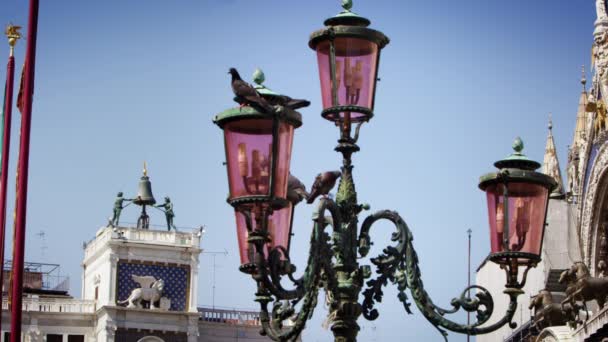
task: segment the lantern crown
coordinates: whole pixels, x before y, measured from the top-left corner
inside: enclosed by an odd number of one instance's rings
[[[522,153],[524,147],[524,143],[520,137],[517,137],[514,142],[512,147],[514,151],[511,155],[504,159],[498,161],[494,163],[495,167],[500,169],[509,168],[516,168],[526,170],[533,171],[537,169],[541,166],[540,163],[530,159]]]
[[[524,143],[520,137],[517,137],[512,146],[514,151],[511,155],[494,163],[495,167],[501,170],[500,172],[491,172],[480,177],[479,188],[485,191],[488,186],[497,182],[508,182],[521,181],[529,183],[539,183],[546,187],[551,191],[556,185],[555,181],[552,177],[536,171],[542,164],[530,159],[523,153]]]
[[[365,27],[369,26],[371,22],[366,18],[362,17],[355,13],[351,11],[352,5],[352,0],[343,0],[342,3],[343,11],[333,17],[326,19],[324,23],[327,26],[345,25],[350,26],[360,26]]]
[[[223,128],[226,123],[236,120],[247,119],[256,119],[273,118],[275,114],[271,114],[259,111],[253,107],[245,106],[240,108],[238,107],[227,109],[218,114],[213,118],[213,122],[221,128]],[[285,107],[280,114],[280,118],[297,128],[302,125],[302,115],[298,112]]]
[[[384,48],[389,42],[389,38],[379,31],[368,28],[371,23],[370,20],[351,11],[352,5],[352,0],[342,0],[343,11],[334,16],[329,18],[324,21],[326,28],[313,32],[310,37],[309,47],[315,51],[317,46],[321,41],[328,39],[332,39],[336,36],[347,36],[355,38],[361,38],[372,41],[377,44],[379,49]]]

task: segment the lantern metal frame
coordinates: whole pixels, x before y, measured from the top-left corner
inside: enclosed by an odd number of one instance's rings
[[[314,51],[321,42],[329,41],[329,62],[331,78],[331,96],[332,106],[327,108],[323,109],[321,113],[322,117],[337,124],[341,122],[340,112],[355,112],[363,115],[358,118],[352,119],[347,123],[347,127],[343,127],[342,139],[347,139],[358,140],[350,137],[350,128],[351,122],[359,123],[368,122],[374,115],[375,96],[378,77],[378,66],[380,62],[381,51],[391,40],[381,32],[367,27],[371,22],[367,19],[362,17],[350,11],[350,7],[345,7],[345,10],[336,16],[328,19],[323,23],[327,26],[310,34],[309,47]],[[370,108],[353,105],[339,105],[336,75],[336,57],[335,40],[338,38],[356,38],[375,43],[378,48],[377,54],[375,62],[376,67],[373,82],[374,82],[371,107]],[[357,136],[359,130],[360,124],[357,128]]]
[[[319,289],[324,288],[330,310],[329,321],[336,342],[356,342],[359,326],[356,321],[361,315],[369,321],[380,317],[375,305],[383,299],[383,287],[390,282],[397,286],[398,296],[406,312],[411,314],[411,303],[405,291],[409,288],[413,301],[427,320],[447,339],[447,330],[463,334],[476,335],[492,332],[507,324],[513,329],[518,325],[512,321],[517,307],[517,298],[521,293],[529,268],[535,266],[540,258],[515,253],[494,256],[491,261],[509,260],[505,268],[507,279],[504,292],[510,299],[503,317],[493,324],[482,327],[494,314],[494,301],[488,290],[478,285],[469,286],[451,301],[451,309],[436,306],[423,286],[417,254],[413,246],[413,234],[403,219],[396,211],[382,210],[367,216],[359,228],[359,214],[370,206],[358,203],[352,171],[352,154],[360,150],[356,141],[360,121],[354,138],[342,131],[335,150],[342,154],[341,176],[335,200],[325,197],[319,200],[314,214],[309,253],[305,270],[300,278],[295,277],[295,267],[290,260],[288,248],[280,246],[268,250],[269,237],[266,223],[273,210],[272,204],[260,217],[255,230],[249,216],[247,226],[249,235],[248,242],[256,247],[253,262],[240,270],[251,275],[257,286],[254,300],[260,304],[261,333],[276,341],[293,341],[301,334],[317,303]],[[388,38],[378,31],[366,28],[370,21],[353,14],[348,10],[326,21],[327,28],[314,32],[309,45],[313,48],[322,40],[338,35],[360,37],[375,41],[381,48],[388,43]],[[371,227],[380,220],[388,220],[396,229],[390,240],[394,243],[384,248],[380,254],[370,260],[375,267],[375,278],[369,265],[360,265],[359,259],[367,256],[372,244],[370,234]],[[512,163],[508,170],[492,174],[484,182],[522,180],[538,184],[537,173],[520,168],[520,164]],[[476,314],[477,321],[469,324],[460,324],[444,317],[460,310]],[[513,262],[518,257],[528,257],[530,264],[523,274],[523,280],[518,282],[518,264]],[[256,203],[263,198],[246,198],[241,201],[228,201],[236,207],[245,202]],[[334,101],[336,96],[335,62],[331,69],[333,79],[332,94]],[[326,118],[343,107],[330,107],[321,113]],[[219,126],[225,119],[241,117],[234,113],[215,119]],[[275,106],[277,113],[259,113],[254,115],[278,115],[282,106]],[[373,114],[373,105],[366,114],[369,121]],[[282,284],[285,279],[292,283],[289,289]],[[548,187],[553,185],[541,177]]]
[[[241,196],[233,198],[228,198],[227,202],[234,207],[239,207],[249,204],[263,204],[270,203],[273,208],[281,208],[285,206],[288,201],[284,198],[274,197],[275,183],[274,179],[277,159],[276,156],[278,152],[278,145],[276,142],[278,139],[280,122],[283,121],[291,125],[296,129],[302,125],[302,117],[300,113],[285,107],[273,113],[268,113],[249,106],[230,108],[218,114],[214,117],[213,122],[224,130],[225,125],[233,121],[255,119],[270,119],[273,121],[272,134],[272,143],[273,147],[269,177],[269,184],[268,195],[259,195]]]
[[[479,188],[484,192],[489,186],[501,184],[503,187],[503,202],[507,203],[510,195],[508,191],[508,183],[523,183],[542,186],[548,190],[544,212],[543,223],[545,223],[548,210],[549,197],[552,190],[557,186],[557,182],[550,176],[536,171],[541,165],[537,162],[529,159],[521,152],[523,149],[523,142],[518,136],[513,145],[514,153],[510,156],[504,159],[497,161],[494,165],[499,171],[486,174],[480,177]],[[510,250],[507,243],[506,251],[491,253],[487,259],[499,265],[504,269],[507,274],[507,286],[520,289],[525,286],[526,278],[528,271],[537,265],[542,260],[539,254]],[[505,216],[504,223],[505,239],[509,231],[510,214],[507,206],[505,206]],[[521,281],[519,281],[517,276],[519,267],[525,267]],[[546,230],[543,226],[540,242],[541,247],[544,240],[544,235]]]
[[[288,202],[286,198],[275,197],[275,171],[277,164],[279,129],[281,121],[291,124],[295,130],[302,125],[302,117],[300,113],[287,107],[283,107],[271,113],[266,112],[250,106],[243,106],[229,109],[217,114],[212,121],[222,129],[224,129],[226,124],[236,121],[243,120],[257,119],[264,120],[272,120],[272,150],[271,163],[269,175],[269,185],[267,195],[258,195],[240,196],[232,198],[229,195],[227,202],[238,212],[244,215],[247,228],[250,233],[249,240],[254,241],[260,241],[264,244],[270,242],[267,224],[269,215],[276,209],[281,209],[287,206]],[[247,273],[254,273],[256,268],[254,263],[240,265],[240,271]],[[255,217],[260,221],[255,225],[258,229],[254,230],[250,210],[261,210],[260,214]]]

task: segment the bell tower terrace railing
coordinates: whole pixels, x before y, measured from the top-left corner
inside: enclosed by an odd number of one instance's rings
[[[202,229],[198,228],[181,228],[177,231],[169,231],[161,229],[140,229],[133,226],[121,226],[117,227],[102,227],[97,233],[96,237],[83,245],[85,252],[85,260],[92,256],[100,250],[108,243],[112,241],[116,241],[140,243],[156,244],[180,247],[186,247],[199,248],[200,244],[200,239],[202,235]]]
[[[25,312],[40,312],[63,313],[92,314],[94,313],[96,308],[94,300],[87,300],[67,298],[50,298],[28,297],[23,299],[22,306],[22,310]],[[2,305],[2,310],[9,310],[9,306],[6,298],[3,298]]]

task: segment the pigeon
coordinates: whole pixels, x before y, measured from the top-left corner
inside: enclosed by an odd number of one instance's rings
[[[331,189],[335,186],[336,181],[341,175],[341,171],[328,171],[317,175],[315,180],[311,188],[311,192],[307,198],[307,203],[310,204],[314,202],[315,198],[321,195],[327,195]]]
[[[231,85],[234,93],[237,98],[237,102],[238,102],[242,105],[249,104],[258,107],[266,112],[271,113],[273,112],[273,107],[269,104],[267,100],[261,97],[254,87],[242,80],[238,72],[235,68],[230,68],[229,72],[232,77]]]
[[[307,193],[305,185],[297,178],[290,173],[289,175],[287,193],[287,198],[294,206],[310,195]]]
[[[306,107],[310,105],[310,101],[303,99],[292,99],[291,97],[284,95],[262,95],[262,97],[266,99],[270,104],[275,105],[279,105],[295,110],[301,108]]]

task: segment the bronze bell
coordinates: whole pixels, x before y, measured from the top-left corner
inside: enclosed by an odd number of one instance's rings
[[[137,196],[133,199],[133,203],[137,205],[155,205],[156,201],[152,194],[151,183],[147,174],[147,170],[145,164],[144,165],[143,175],[141,178],[139,184]]]

